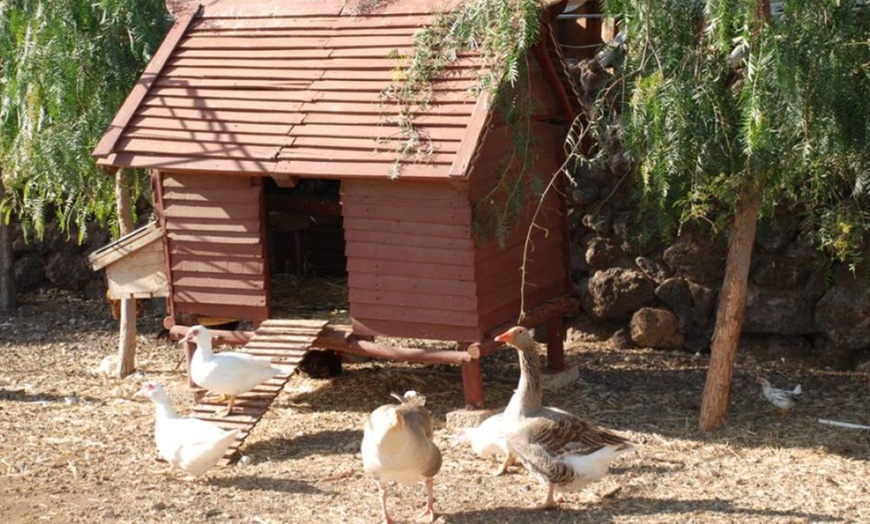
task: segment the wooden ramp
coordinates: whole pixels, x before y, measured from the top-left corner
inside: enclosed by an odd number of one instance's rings
[[[219,465],[229,464],[235,459],[239,448],[281,391],[328,322],[327,320],[298,320],[268,320],[263,322],[248,343],[237,351],[251,354],[259,358],[269,359],[273,364],[282,369],[283,373],[262,383],[249,392],[237,397],[232,413],[225,417],[215,416],[215,412],[225,408],[226,404],[219,402],[216,396],[208,395],[202,398],[194,408],[195,417],[215,423],[225,429],[241,429],[236,442],[230,447]]]

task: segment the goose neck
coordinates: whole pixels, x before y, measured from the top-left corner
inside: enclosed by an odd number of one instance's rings
[[[515,414],[520,414],[524,415],[541,407],[542,403],[541,378],[540,362],[537,354],[533,348],[523,348],[518,350],[520,366],[520,377],[517,389],[514,394],[506,410]]]

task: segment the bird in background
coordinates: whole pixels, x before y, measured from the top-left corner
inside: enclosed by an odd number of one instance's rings
[[[392,394],[400,403],[383,405],[372,411],[365,423],[361,451],[364,469],[378,484],[383,524],[390,524],[394,522],[387,509],[387,489],[389,481],[407,484],[423,481],[426,493],[426,506],[417,517],[430,523],[435,521],[433,478],[440,470],[442,462],[441,452],[433,441],[433,426],[431,414],[425,406],[425,397],[412,390],[401,396]]]
[[[561,493],[577,491],[605,476],[613,459],[633,447],[633,443],[626,438],[591,423],[563,410],[542,405],[541,369],[537,346],[530,332],[525,327],[517,326],[494,338],[515,348],[519,357],[521,371],[518,386],[504,412],[504,430],[510,452],[514,453],[527,470],[538,478],[549,489],[540,510],[556,508],[556,503],[564,500]]]
[[[780,416],[783,417],[787,416],[789,411],[799,402],[802,394],[802,389],[800,384],[796,385],[794,389],[790,390],[775,388],[771,385],[769,381],[762,377],[757,377],[756,382],[762,386],[762,396],[766,399],[780,410]]]
[[[199,325],[190,328],[181,342],[192,342],[197,346],[190,363],[190,377],[196,384],[205,389],[228,398],[228,406],[216,415],[228,416],[234,407],[236,396],[247,392],[266,380],[283,373],[282,369],[274,366],[267,360],[256,358],[249,354],[229,351],[216,354],[213,352],[211,332],[203,326]]]
[[[135,396],[147,398],[153,402],[156,408],[154,436],[159,455],[171,465],[195,477],[203,475],[216,465],[236,439],[239,430],[227,431],[210,422],[193,418],[182,418],[176,411],[171,404],[162,386],[154,382],[145,382]]]

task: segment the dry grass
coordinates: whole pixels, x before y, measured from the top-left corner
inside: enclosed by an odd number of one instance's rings
[[[241,464],[215,470],[208,479],[192,483],[165,477],[154,453],[151,406],[131,397],[144,377],[164,383],[179,408],[190,407],[184,380],[176,366],[180,355],[173,343],[156,340],[159,313],[143,319],[138,358],[140,372],[127,380],[108,379],[92,371],[104,356],[113,352],[118,337],[103,304],[59,296],[30,297],[18,311],[0,314],[0,512],[5,522],[376,522],[378,515],[376,488],[362,472],[358,453],[362,423],[368,411],[387,401],[389,392],[414,388],[424,392],[438,420],[463,403],[460,376],[456,367],[370,362],[346,365],[344,375],[327,381],[296,376],[248,440]],[[562,509],[544,513],[526,509],[544,496],[541,486],[519,468],[498,479],[490,475],[496,464],[478,459],[465,448],[449,448],[450,429],[441,427],[435,434],[446,458],[435,483],[441,523],[700,522],[870,522],[870,434],[817,424],[818,417],[870,424],[870,376],[866,373],[842,373],[809,368],[796,362],[757,362],[742,356],[737,366],[728,427],[705,437],[695,429],[706,358],[652,351],[610,349],[587,334],[568,348],[568,362],[580,367],[581,381],[546,397],[547,401],[620,431],[643,443],[640,450],[619,460],[604,481],[570,497]],[[515,384],[518,371],[511,352],[502,352],[484,360],[487,400],[492,407],[505,404]],[[784,420],[761,398],[754,377],[765,374],[777,385],[803,384],[805,400]],[[394,488],[389,503],[398,522],[409,522],[423,502],[422,487]]]

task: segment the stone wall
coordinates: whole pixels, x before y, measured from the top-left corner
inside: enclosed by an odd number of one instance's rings
[[[13,254],[15,261],[14,269],[18,294],[53,288],[81,293],[92,298],[105,296],[106,286],[104,271],[96,272],[91,270],[87,255],[111,242],[110,236],[106,231],[96,226],[89,226],[86,243],[79,245],[77,241],[77,231],[69,234],[62,233],[55,223],[47,223],[45,237],[41,240],[34,239],[32,233],[26,238],[17,224],[13,223]]]
[[[608,167],[598,170],[580,169],[571,196],[573,279],[584,313],[594,321],[609,323],[615,332],[611,341],[618,346],[630,345],[697,352],[708,352],[715,321],[715,312],[725,266],[727,232],[718,238],[688,227],[674,241],[665,243],[654,235],[643,235],[655,227],[631,222],[631,207],[623,178]],[[865,269],[853,274],[841,265],[833,264],[800,238],[798,218],[784,211],[772,219],[761,221],[752,261],[741,349],[768,358],[812,358],[822,365],[838,368],[851,368],[870,353],[870,276]]]

